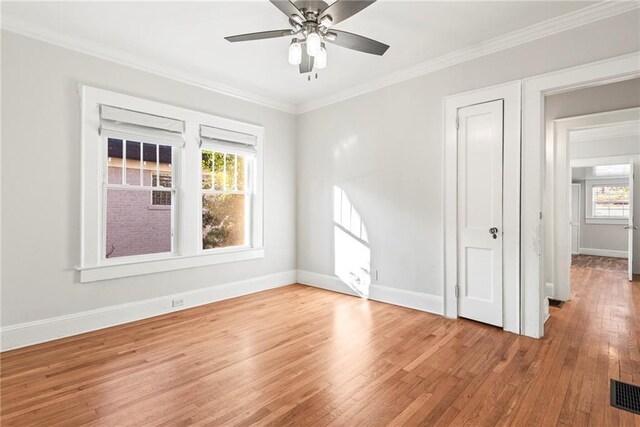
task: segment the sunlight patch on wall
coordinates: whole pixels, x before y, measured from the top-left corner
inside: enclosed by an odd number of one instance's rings
[[[360,215],[341,188],[334,186],[333,198],[334,214],[334,272],[338,278],[360,296],[368,297],[371,283],[370,266],[370,251],[367,231]]]

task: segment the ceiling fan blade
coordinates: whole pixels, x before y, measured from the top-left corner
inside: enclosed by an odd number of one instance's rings
[[[335,34],[335,39],[325,38],[326,41],[343,47],[362,52],[381,56],[386,52],[389,46],[380,42],[355,34],[333,29],[329,32]]]
[[[312,71],[313,70],[314,62],[314,57],[309,56],[306,51],[306,43],[302,43],[302,57],[301,62],[299,65],[299,70],[300,74],[308,73]]]
[[[287,0],[269,0],[275,6],[289,18],[293,16],[297,16],[300,18],[302,23],[305,20],[303,15],[300,11],[291,1]]]
[[[225,37],[226,40],[230,42],[237,42],[257,40],[268,39],[273,38],[284,37],[292,35],[293,31],[290,29],[285,29],[281,30],[276,30],[245,34]]]
[[[330,15],[332,22],[332,26],[347,19],[361,11],[375,2],[377,0],[338,0],[325,10],[322,13],[318,21],[319,23],[325,16]]]

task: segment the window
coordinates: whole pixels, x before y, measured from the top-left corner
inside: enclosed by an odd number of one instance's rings
[[[262,155],[263,129],[259,126],[234,121],[199,112],[90,87],[82,86],[82,235],[79,272],[81,281],[86,282],[259,258],[264,256],[262,229]]]
[[[152,193],[152,205],[157,206],[171,206],[172,192],[165,191],[161,190],[153,190]],[[172,180],[172,175],[160,174],[160,179],[159,186],[172,188],[173,187]],[[153,174],[152,177],[153,186],[158,186],[156,183],[158,179],[158,174]],[[171,167],[170,162],[167,166]]]
[[[592,215],[596,218],[628,218],[629,214],[629,185],[607,184],[591,185],[592,197]]]
[[[250,246],[250,217],[253,189],[249,177],[254,176],[255,140],[251,135],[238,134],[201,125],[201,168],[202,212],[201,223],[202,250],[230,247]]]
[[[149,208],[149,199],[152,198],[152,205],[170,205],[175,193],[175,188],[173,184],[172,155],[173,148],[169,146],[107,137],[105,140],[108,152],[105,188],[106,213],[105,258],[112,258],[159,253],[169,253],[173,251],[173,210],[154,210]]]

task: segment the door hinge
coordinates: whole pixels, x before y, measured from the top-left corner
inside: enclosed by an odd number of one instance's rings
[[[456,116],[456,120],[455,123],[456,129],[459,129],[459,116]]]
[[[459,298],[459,285],[456,285],[455,288],[455,297],[458,298]]]

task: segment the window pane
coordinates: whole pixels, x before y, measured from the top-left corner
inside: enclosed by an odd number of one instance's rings
[[[130,185],[140,185],[140,155],[141,143],[132,141],[126,141],[126,183]]]
[[[157,167],[158,165],[156,161],[157,153],[157,145],[153,144],[143,143],[143,186],[149,186],[153,185],[153,177],[157,172]]]
[[[172,177],[173,176],[172,169],[172,146],[165,146],[159,145],[160,171],[160,180],[159,185],[163,187],[171,188],[173,186]]]
[[[202,181],[202,189],[211,189],[212,187],[213,158],[213,151],[203,150],[201,154]]]
[[[108,165],[108,183],[113,184],[122,184],[122,170],[123,148],[122,140],[108,138],[108,157],[107,161]]]
[[[225,154],[225,190],[235,190],[236,186],[235,164],[235,160],[236,156],[232,154]]]
[[[152,205],[159,206],[169,206],[171,205],[172,193],[171,191],[153,191],[152,194]]]
[[[202,228],[203,244],[203,249],[209,249],[223,247],[245,245],[245,195],[241,194],[208,194],[203,196]]]
[[[106,256],[108,258],[157,253],[171,252],[172,248],[171,232],[172,228],[172,209],[158,209],[151,206],[152,190],[114,189],[107,189]],[[172,192],[166,192],[171,197]]]
[[[629,186],[623,185],[594,185],[592,188],[593,210],[594,217],[627,217],[629,212]]]
[[[214,155],[214,190],[224,190],[224,154],[215,152]]]
[[[237,190],[240,191],[245,191],[245,184],[246,166],[246,162],[243,156],[237,156]]]

